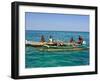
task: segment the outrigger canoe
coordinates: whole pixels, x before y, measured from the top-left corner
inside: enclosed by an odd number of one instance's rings
[[[29,42],[26,42],[26,46],[28,46],[35,47],[37,50],[42,51],[77,51],[88,50],[90,48],[88,46],[84,45],[78,45],[75,47],[74,47],[71,45],[66,44],[61,46],[56,46],[51,44],[50,46],[47,42],[42,43],[40,42],[27,41]]]
[[[44,46],[40,48],[37,49],[40,51],[77,51],[88,50],[90,48],[86,46],[79,46],[75,47],[71,46],[50,46],[46,45],[48,46]]]

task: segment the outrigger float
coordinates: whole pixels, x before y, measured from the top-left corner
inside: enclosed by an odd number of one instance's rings
[[[74,46],[69,43],[65,43],[62,45],[60,45],[58,46],[52,43],[44,42],[39,42],[27,41],[26,39],[26,44],[24,45],[28,46],[35,47],[40,51],[77,51],[88,50],[90,48],[86,45],[80,45],[76,44],[76,46]]]

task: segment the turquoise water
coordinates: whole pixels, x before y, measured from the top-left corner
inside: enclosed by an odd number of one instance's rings
[[[37,50],[37,48],[26,46],[25,51],[25,67],[28,68],[32,68],[47,67],[57,67],[70,66],[74,66],[89,65],[89,50],[77,51],[70,51],[54,52],[48,52],[44,51],[44,52]],[[89,47],[89,32],[77,32],[61,31],[40,31],[26,30],[25,36],[26,34],[26,40],[35,41],[40,41],[41,35],[45,35],[44,36],[47,42],[48,40],[50,35],[52,36],[54,40],[59,40],[64,42],[68,42],[72,36],[77,42],[77,40],[79,35],[81,35],[83,37]]]

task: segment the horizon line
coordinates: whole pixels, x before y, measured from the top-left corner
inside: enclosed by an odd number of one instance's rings
[[[34,31],[64,31],[65,33],[65,30],[33,30]],[[75,31],[71,30],[67,31],[66,29],[67,32],[90,32],[88,31]],[[31,31],[32,31],[32,30],[28,30]]]

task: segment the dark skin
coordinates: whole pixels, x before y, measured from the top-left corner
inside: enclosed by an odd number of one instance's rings
[[[83,40],[83,39],[80,35],[78,39],[78,44],[82,44]]]
[[[71,37],[70,42],[70,43],[74,42],[73,37]]]
[[[40,42],[45,42],[45,39],[43,35],[42,34]]]

